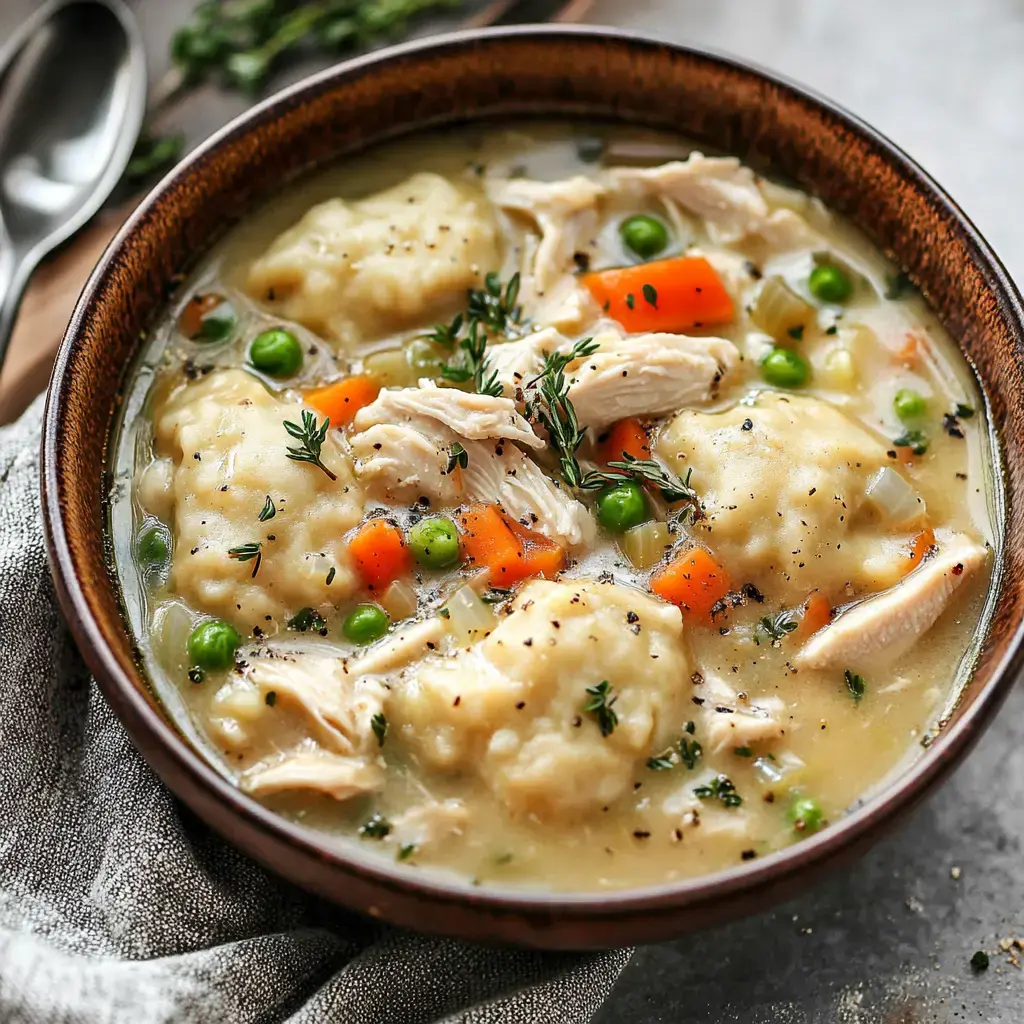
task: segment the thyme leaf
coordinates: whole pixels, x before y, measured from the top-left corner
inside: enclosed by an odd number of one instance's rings
[[[376,713],[371,720],[371,728],[377,740],[379,747],[383,747],[388,728],[388,723],[384,713]]]
[[[915,455],[921,456],[927,452],[929,443],[928,439],[925,433],[918,429],[907,429],[898,437],[894,439],[893,444],[898,447],[909,447]]]
[[[863,677],[847,668],[844,673],[844,679],[847,687],[854,699],[854,703],[859,703],[864,696],[866,691],[866,685]]]
[[[736,792],[734,784],[727,776],[720,774],[711,779],[708,784],[695,787],[693,793],[701,800],[718,800],[725,808],[735,808],[742,804],[742,797]]]
[[[259,522],[266,522],[273,518],[276,514],[276,507],[270,495],[267,495],[265,504],[258,517]]]
[[[287,449],[287,457],[294,461],[312,464],[323,471],[334,482],[338,477],[322,462],[321,452],[331,420],[326,417],[322,425],[318,425],[316,416],[308,410],[302,410],[302,426],[290,421],[284,421],[283,425],[288,434],[301,443]]]
[[[772,646],[777,648],[781,645],[781,641],[784,637],[798,628],[798,624],[794,619],[792,611],[786,610],[775,615],[762,617],[757,624],[754,638],[756,643],[760,643],[760,636],[764,635]]]
[[[445,474],[450,475],[457,467],[467,470],[469,463],[468,453],[460,442],[454,442],[449,449],[449,460],[446,467]]]
[[[255,578],[260,568],[262,561],[262,542],[257,542],[245,544],[228,550],[229,558],[242,562],[254,561],[251,577]]]
[[[370,838],[380,840],[386,837],[392,830],[392,824],[378,812],[369,818],[358,830],[360,836],[364,838]]]
[[[589,699],[584,707],[585,712],[594,714],[603,737],[611,735],[618,723],[618,717],[612,706],[617,702],[618,696],[613,694],[613,689],[607,679],[600,683],[586,688]]]

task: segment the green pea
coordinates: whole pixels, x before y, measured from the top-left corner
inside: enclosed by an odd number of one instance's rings
[[[144,528],[139,534],[136,545],[137,556],[141,567],[145,573],[156,572],[162,572],[166,567],[169,560],[171,547],[171,537],[168,528],[160,523],[152,523]]]
[[[626,481],[607,488],[600,492],[597,498],[598,521],[609,531],[615,533],[623,533],[650,520],[650,511],[646,496],[640,485],[632,481]]]
[[[915,390],[905,388],[897,391],[893,400],[894,411],[900,420],[906,423],[917,421],[924,417],[927,412],[927,400]]]
[[[300,342],[291,332],[282,328],[275,328],[263,332],[255,338],[250,347],[249,358],[253,366],[258,370],[272,377],[285,378],[293,376],[302,366],[303,354]]]
[[[429,568],[442,569],[456,564],[459,560],[459,539],[457,530],[453,521],[446,517],[435,517],[422,520],[414,525],[409,531],[409,547],[416,561]]]
[[[193,340],[212,342],[224,341],[232,335],[238,323],[238,318],[235,310],[231,303],[225,301],[202,316],[198,336]]]
[[[806,384],[810,375],[810,368],[806,360],[798,353],[792,349],[781,347],[774,347],[762,361],[761,366],[763,375],[766,381],[776,387],[795,388]]]
[[[649,259],[663,252],[669,245],[669,233],[663,222],[653,216],[645,215],[637,215],[627,219],[620,225],[620,234],[624,246],[642,259]]]
[[[343,625],[344,635],[351,641],[358,644],[368,644],[384,636],[387,632],[390,624],[390,620],[386,612],[378,606],[373,604],[363,604],[356,607],[345,619]]]
[[[830,303],[843,303],[849,299],[853,291],[853,285],[848,275],[839,267],[827,264],[816,266],[810,275],[808,284],[810,292],[819,300]]]
[[[215,671],[230,668],[234,663],[235,653],[241,643],[241,638],[237,631],[228,623],[218,618],[204,622],[194,629],[187,642],[187,650],[191,664],[205,670]]]
[[[802,797],[797,799],[791,804],[788,814],[790,821],[794,824],[794,829],[802,834],[812,834],[820,830],[824,822],[824,812],[819,802],[811,797]]]

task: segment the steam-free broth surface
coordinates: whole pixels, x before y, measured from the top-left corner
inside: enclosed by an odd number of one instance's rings
[[[929,742],[971,666],[993,562],[987,423],[970,370],[916,293],[861,236],[811,198],[758,177],[734,158],[705,156],[673,138],[615,130],[532,124],[520,130],[449,133],[386,147],[285,189],[279,200],[234,230],[189,281],[150,339],[121,430],[111,526],[126,606],[156,690],[189,735],[235,783],[279,813],[420,872],[443,870],[478,884],[583,890],[629,887],[707,873],[768,854],[834,823]]]

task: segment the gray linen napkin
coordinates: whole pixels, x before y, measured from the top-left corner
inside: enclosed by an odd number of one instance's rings
[[[38,492],[40,399],[17,424],[0,430],[0,1021],[4,1024],[136,1024],[215,1022],[219,1024],[430,1022],[565,1024],[590,1020],[630,956],[626,951],[583,957],[488,949],[392,929],[337,910],[267,874],[211,832],[169,794],[140,757],[87,672],[59,615],[46,563]]]

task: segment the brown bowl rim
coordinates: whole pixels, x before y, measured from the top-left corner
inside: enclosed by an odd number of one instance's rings
[[[625,29],[592,25],[526,26],[455,32],[402,44],[333,66],[282,90],[240,115],[200,145],[159,183],[127,220],[100,260],[82,292],[62,342],[47,392],[41,446],[41,492],[47,550],[59,602],[81,653],[116,713],[147,760],[150,747],[158,747],[184,777],[236,820],[247,820],[269,837],[287,844],[298,857],[326,861],[340,874],[361,877],[379,889],[421,896],[427,905],[467,904],[496,915],[523,917],[550,928],[556,915],[577,922],[620,922],[646,915],[680,917],[690,907],[757,894],[836,858],[853,845],[864,849],[901,813],[907,811],[951,771],[983,731],[1011,689],[1024,662],[1024,621],[1018,622],[992,672],[992,677],[960,718],[941,731],[931,746],[848,815],[817,835],[758,859],[703,876],[608,892],[552,892],[507,888],[473,888],[468,883],[427,873],[417,874],[340,845],[331,848],[315,839],[315,833],[278,816],[231,784],[148,703],[105,645],[67,537],[62,508],[61,398],[80,356],[77,341],[112,265],[139,225],[152,214],[161,197],[224,143],[276,119],[281,107],[405,57],[502,44],[503,40],[599,39],[639,51],[659,50],[737,70],[789,93],[803,105],[822,110],[882,155],[904,180],[927,193],[952,218],[982,270],[1000,308],[1024,338],[1024,306],[1001,261],[958,205],[922,168],[889,139],[837,103],[758,64],[702,47],[671,43]],[[525,942],[555,948],[566,943],[533,934]],[[1000,586],[1003,544],[1000,536],[992,587]],[[629,941],[643,941],[645,931],[660,932],[640,925],[626,930]],[[443,919],[421,923],[446,933]],[[415,125],[409,135],[431,126]]]

